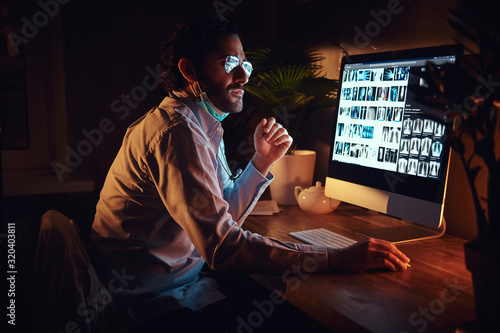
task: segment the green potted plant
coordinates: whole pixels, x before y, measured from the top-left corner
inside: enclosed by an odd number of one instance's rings
[[[271,195],[279,204],[297,204],[294,194],[294,186],[300,186],[307,187],[312,185],[316,153],[310,150],[299,149],[303,135],[308,129],[307,125],[310,117],[314,112],[322,108],[333,107],[339,81],[326,78],[322,73],[322,66],[318,64],[324,58],[316,51],[295,46],[275,45],[270,47],[263,47],[247,51],[247,56],[253,63],[256,75],[252,77],[246,86],[246,90],[253,98],[253,106],[276,118],[287,130],[294,140],[286,156],[274,165],[272,171],[276,177],[270,187]]]
[[[483,332],[496,326],[496,317],[500,311],[500,289],[497,284],[500,279],[500,163],[499,155],[500,135],[500,29],[496,19],[497,12],[492,9],[493,3],[485,1],[462,1],[457,11],[451,12],[451,18],[448,22],[454,31],[455,41],[463,47],[467,54],[460,65],[449,65],[439,68],[429,64],[424,78],[428,86],[417,93],[421,98],[442,108],[441,120],[445,121],[455,121],[455,129],[447,134],[465,169],[473,198],[477,223],[477,236],[465,245],[465,259],[467,268],[471,271],[473,281],[477,319],[476,323]],[[486,188],[478,183],[478,176],[487,179]]]
[[[258,48],[247,51],[247,57],[252,61],[256,73],[245,87],[247,92],[254,96],[254,105],[265,111],[270,115],[276,117],[284,126],[295,140],[288,153],[292,154],[297,148],[310,116],[319,109],[334,106],[339,81],[326,78],[322,72],[324,68],[319,64],[324,58],[314,50],[291,46],[276,45],[276,46]]]

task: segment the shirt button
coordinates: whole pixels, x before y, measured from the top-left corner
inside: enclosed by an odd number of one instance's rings
[[[221,126],[220,128],[219,126],[217,129],[217,133],[218,131],[220,133],[222,130]]]

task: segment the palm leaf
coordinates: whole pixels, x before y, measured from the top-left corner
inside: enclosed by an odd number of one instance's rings
[[[262,72],[267,72],[274,69],[282,67],[294,66],[298,65],[307,67],[313,70],[320,68],[318,63],[325,58],[320,54],[313,50],[305,50],[296,46],[273,46],[269,47],[264,47],[252,49],[246,51],[247,58],[251,61],[255,68]]]
[[[282,46],[278,47],[266,47],[250,50],[245,53],[254,66],[255,74],[246,86],[246,90],[254,97],[254,103],[271,113],[272,116],[277,116],[295,139],[299,137],[300,129],[304,127],[310,114],[319,108],[333,106],[338,86],[338,81],[324,78],[321,74],[322,66],[318,63],[325,58],[317,52],[312,50],[307,50],[294,46]],[[295,149],[299,140],[294,140],[294,145],[291,150]]]

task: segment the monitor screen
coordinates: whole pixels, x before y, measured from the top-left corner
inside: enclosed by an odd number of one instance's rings
[[[349,56],[344,57],[341,65],[339,95],[335,119],[332,129],[332,138],[328,174],[326,182],[326,194],[331,197],[432,228],[440,227],[442,219],[450,153],[450,147],[446,138],[446,126],[453,126],[429,117],[433,112],[430,106],[420,103],[415,97],[412,86],[426,84],[417,73],[424,70],[428,60],[438,65],[456,62],[460,52],[454,45],[407,50]]]

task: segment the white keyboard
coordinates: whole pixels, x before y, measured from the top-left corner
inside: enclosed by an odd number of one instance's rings
[[[347,247],[358,242],[354,240],[327,229],[321,228],[317,229],[313,229],[301,231],[291,232],[290,231],[289,235],[307,244],[320,245],[333,248],[340,249]]]

